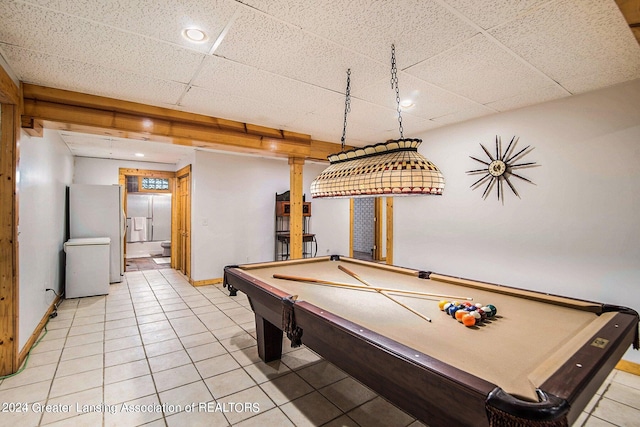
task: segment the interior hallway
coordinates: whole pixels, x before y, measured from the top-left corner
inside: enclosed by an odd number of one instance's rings
[[[48,331],[40,343],[33,349],[24,372],[0,382],[0,402],[29,402],[27,413],[0,413],[0,427],[51,425],[64,426],[197,426],[349,426],[383,427],[404,426],[417,427],[422,425],[306,348],[291,349],[285,337],[283,360],[265,364],[257,357],[254,318],[246,296],[229,297],[222,285],[193,288],[180,273],[170,268],[127,272],[123,283],[111,285],[110,295],[67,300],[60,305],[57,316],[48,323]],[[640,377],[614,370],[587,408],[593,414],[583,413],[575,426],[638,426],[640,418]],[[33,403],[50,404],[54,409],[69,405],[69,412],[35,412]],[[159,405],[146,412],[121,412],[123,402],[133,405]],[[211,402],[210,413],[203,410],[187,413],[185,407]],[[83,411],[83,405],[102,405],[103,412]],[[230,403],[243,403],[242,410],[230,410]],[[109,412],[110,405],[117,405],[113,414]]]

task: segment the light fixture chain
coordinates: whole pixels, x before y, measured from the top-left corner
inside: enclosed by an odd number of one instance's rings
[[[395,46],[396,45],[392,44],[391,70],[391,85],[393,90],[395,87],[396,94],[396,98],[398,117],[399,127],[400,139],[404,139],[403,134],[403,129],[401,111],[399,89],[395,52]]]
[[[345,141],[347,122],[347,116],[350,111],[350,77],[351,71],[349,68],[347,71],[347,83],[345,93],[345,109],[344,116],[343,131],[341,139],[342,150],[344,153],[345,145]]]

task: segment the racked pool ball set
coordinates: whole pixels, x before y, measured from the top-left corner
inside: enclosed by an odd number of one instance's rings
[[[454,301],[443,300],[439,302],[439,309],[466,326],[470,327],[495,317],[497,313],[497,310],[495,306],[491,304],[484,305],[479,303],[474,304],[468,301],[461,303]]]

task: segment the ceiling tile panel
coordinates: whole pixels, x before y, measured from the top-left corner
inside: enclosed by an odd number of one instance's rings
[[[103,65],[113,69],[134,72],[168,80],[174,80],[187,83],[202,61],[203,54],[188,50],[174,45],[125,32],[114,30],[87,20],[17,2],[11,2],[8,6],[9,13],[0,18],[0,41],[33,50],[92,64]]]
[[[523,92],[515,96],[503,99],[486,104],[487,107],[494,109],[497,111],[506,111],[556,99],[569,96],[568,92],[556,84],[546,87],[540,88],[527,92]]]
[[[437,126],[441,126],[454,123],[461,122],[488,115],[495,113],[496,111],[488,107],[478,105],[464,110],[460,110],[448,115],[431,119]]]
[[[354,51],[385,64],[390,63],[390,45],[396,43],[398,67],[402,69],[450,48],[476,34],[477,30],[460,19],[453,13],[435,1],[427,0],[407,0],[403,1],[387,0],[360,0],[347,2],[340,0],[318,0],[314,1],[298,0],[291,1],[247,0],[247,4],[309,32],[332,41]]]
[[[144,103],[166,107],[170,107],[176,103],[186,86],[175,82],[171,82],[129,72],[123,72],[96,65],[89,64],[0,44],[0,47],[14,70],[24,82],[37,84],[84,93]]]
[[[293,109],[302,113],[314,111],[318,109],[340,111],[344,103],[344,95],[336,92],[303,82],[218,57],[214,56],[206,59],[198,76],[193,82],[194,85],[217,93],[254,99],[260,102],[283,106]]]
[[[258,101],[254,99],[244,97],[239,94],[235,96],[210,91],[197,87],[192,87],[184,97],[182,103],[182,108],[188,111],[197,111],[203,114],[220,117],[224,114],[225,119],[281,129],[287,129],[305,134],[305,129],[289,129],[288,124],[304,113],[294,109]]]
[[[304,129],[303,133],[312,135],[313,139],[332,142],[340,145],[343,126],[343,117],[329,117],[321,112],[312,112],[294,118],[288,125],[293,129]],[[349,133],[349,128],[350,124],[348,124],[347,133],[347,140]]]
[[[519,60],[483,35],[479,35],[436,57],[430,59],[407,70],[408,73],[464,97],[483,104],[509,97],[534,89],[548,86],[552,81],[519,61]]]
[[[183,0],[179,1],[171,0],[32,0],[31,2],[54,10],[129,32],[142,35],[159,40],[163,40],[195,51],[208,52],[218,36],[238,7],[242,7],[239,3],[232,0]],[[203,43],[192,43],[182,37],[181,33],[184,28],[198,28],[205,31],[209,38]]]
[[[405,112],[402,116],[403,118],[403,123],[404,133],[405,137],[415,137],[439,126],[436,122],[419,117],[414,116]]]
[[[145,141],[89,134],[60,131],[60,136],[72,152],[77,156],[129,160],[172,164],[187,157],[192,150],[191,148],[180,145],[151,141]],[[136,153],[144,154],[143,157],[136,156]]]
[[[614,1],[590,0],[573,1],[569,0],[560,0],[549,3],[529,14],[490,31],[494,37],[517,54],[561,84],[569,81],[584,80],[585,76],[590,80],[600,76],[601,80],[595,83],[599,88],[615,83],[616,70],[626,70],[625,74],[630,74],[640,78],[640,47],[628,27]],[[614,76],[614,82],[607,81],[610,75]]]
[[[406,113],[426,119],[445,115],[461,109],[469,108],[478,103],[452,93],[409,74],[401,72],[398,74],[400,101],[409,100],[414,104]],[[352,95],[372,103],[384,106],[391,109],[396,110],[397,106],[395,90],[391,88],[390,77],[360,90],[353,90]]]
[[[356,99],[352,99],[351,106],[351,111],[348,115],[347,126],[347,140],[356,138],[361,141],[371,144],[385,141],[388,139],[399,139],[400,135],[398,113],[395,108],[387,108],[374,104]],[[403,136],[407,138],[414,137],[418,134],[435,127],[433,122],[417,116],[409,114],[406,111],[402,113]],[[342,118],[338,123],[341,136],[342,128]]]
[[[599,89],[605,86],[612,85],[640,78],[640,67],[629,64],[626,66],[620,67],[614,66],[607,69],[594,71],[592,74],[582,75],[567,79],[562,82],[564,87],[572,94],[578,94]]]
[[[509,0],[446,0],[446,2],[480,27],[486,30],[498,25],[512,20],[531,11],[533,9],[541,5],[549,2],[549,0],[521,0],[517,1]]]
[[[353,145],[355,140],[361,145],[380,142],[381,134],[387,130],[395,129],[395,138],[398,138],[397,111],[378,106],[352,98],[351,105],[351,111],[347,117],[346,144]],[[305,115],[292,122],[292,126],[304,128],[306,133],[313,134],[313,138],[332,142],[340,143],[343,130],[344,118],[344,99],[339,110],[329,112],[320,110]]]
[[[349,67],[361,76],[361,84],[369,84],[387,75],[386,66],[349,51],[333,43],[315,36],[258,12],[248,9],[242,12],[217,50],[216,55],[247,65],[276,74],[340,92],[344,91],[344,74]]]
[[[366,123],[373,131],[381,131],[391,129],[398,129],[398,112],[394,109],[385,107],[357,99],[351,99],[351,109],[348,115],[348,123]]]

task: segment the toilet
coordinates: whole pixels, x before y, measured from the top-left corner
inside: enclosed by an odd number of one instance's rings
[[[162,257],[170,257],[171,255],[171,241],[163,241],[162,243],[161,241],[161,246],[163,249]]]

